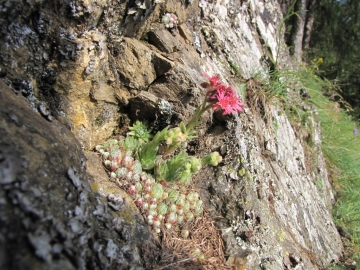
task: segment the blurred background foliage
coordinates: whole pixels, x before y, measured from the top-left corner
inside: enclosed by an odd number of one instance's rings
[[[303,56],[306,62],[315,61],[319,62],[318,75],[329,80],[334,81],[340,86],[341,90],[340,95],[352,106],[353,110],[351,114],[358,120],[360,116],[360,29],[360,0],[317,0],[317,4],[314,7],[314,19],[309,46],[305,48]],[[322,58],[322,62],[317,60]]]

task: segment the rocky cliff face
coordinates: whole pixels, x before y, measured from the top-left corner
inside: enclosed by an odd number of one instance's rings
[[[277,2],[256,0],[242,1],[175,1],[59,0],[55,1],[37,0],[31,1],[0,0],[1,50],[0,76],[7,85],[1,84],[1,191],[1,213],[15,213],[1,216],[5,225],[1,229],[1,251],[4,267],[15,268],[36,264],[36,269],[75,268],[137,267],[152,268],[149,258],[135,250],[153,245],[157,241],[126,194],[109,181],[93,148],[111,136],[126,132],[130,122],[137,119],[149,121],[155,130],[190,118],[203,96],[200,83],[204,81],[203,73],[219,74],[222,80],[237,88],[241,80],[230,66],[237,66],[243,81],[251,82],[255,74],[266,73],[268,58],[278,59],[279,66],[288,65],[279,32],[282,16]],[[205,167],[194,180],[208,215],[220,232],[228,266],[237,269],[320,269],[341,257],[342,245],[330,213],[333,197],[320,147],[321,142],[315,110],[305,107],[312,121],[306,136],[298,132],[278,106],[255,97],[253,89],[248,88],[248,106],[243,114],[229,117],[206,114],[198,138],[191,142],[188,150],[196,155],[218,150],[225,161],[215,169]],[[161,21],[166,12],[176,14],[177,22],[172,28]],[[304,143],[311,137],[313,159],[308,159]],[[20,263],[15,252],[21,245],[23,255]],[[81,167],[83,155],[87,158],[87,168]],[[21,158],[29,163],[25,166],[18,163]],[[9,93],[8,86],[19,95]],[[27,105],[22,100],[22,95],[29,101]],[[19,240],[10,245],[14,238]]]

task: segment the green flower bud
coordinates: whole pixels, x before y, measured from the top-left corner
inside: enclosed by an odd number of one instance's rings
[[[190,209],[195,209],[197,205],[196,201],[191,201],[190,204]]]
[[[153,224],[153,226],[158,228],[159,226],[160,228],[161,222],[159,220],[155,220]]]
[[[163,186],[161,185],[162,184],[156,183],[152,185],[151,194],[151,195],[153,198],[160,199],[162,197],[163,193],[164,189],[163,191]]]
[[[181,236],[185,239],[187,239],[189,236],[189,230],[183,229],[181,232]]]
[[[122,152],[120,150],[120,146],[118,145],[115,145],[111,146],[109,151],[111,154],[112,155],[118,152]]]
[[[148,215],[147,217],[147,221],[149,225],[152,225],[153,223],[153,215]]]
[[[177,218],[177,222],[178,224],[182,224],[184,220],[184,216],[182,215],[178,215]]]
[[[222,159],[221,155],[217,152],[213,152],[207,156],[203,157],[201,161],[202,165],[208,164],[212,166],[217,166],[222,160]]]
[[[185,170],[183,171],[182,171],[179,177],[179,178],[178,182],[182,184],[186,185],[190,184],[191,180],[191,178],[192,174],[191,174],[190,170]]]
[[[168,197],[171,202],[176,202],[179,196],[179,192],[176,190],[172,190],[169,192],[169,196]]]
[[[163,192],[162,199],[163,200],[167,199],[168,197],[168,193],[167,192]]]
[[[110,167],[111,163],[111,161],[110,160],[106,160],[105,159],[104,164],[106,167]]]
[[[165,141],[167,145],[172,145],[173,143],[173,138],[172,137],[168,137],[168,139],[167,137]]]
[[[183,199],[179,199],[176,201],[177,209],[183,209],[183,206],[185,202]]]
[[[186,134],[186,126],[182,121],[180,124],[180,129],[182,133]]]
[[[185,196],[184,194],[186,194],[188,190],[188,188],[182,185],[180,187],[179,185],[179,190],[181,194]]]
[[[171,204],[169,208],[169,211],[172,212],[176,212],[177,211],[177,207],[176,204]]]
[[[128,171],[127,169],[123,167],[124,168],[120,168],[116,170],[116,174],[118,178],[122,178],[126,175]]]
[[[109,142],[109,145],[118,145],[119,143],[120,142],[116,139],[111,139],[107,142]]]
[[[182,143],[186,141],[187,138],[186,135],[182,134],[179,134],[176,138],[176,142],[178,143]]]
[[[198,259],[199,262],[201,262],[205,261],[205,256],[203,253],[199,255],[197,259]]]
[[[135,160],[132,168],[134,173],[139,174],[142,172],[142,168],[141,163],[137,160]]]
[[[127,149],[133,151],[138,147],[140,143],[139,140],[136,139],[132,137],[127,137],[122,143],[126,150]]]
[[[138,192],[141,192],[143,188],[142,184],[140,182],[136,182],[135,185],[136,188]]]
[[[191,173],[195,174],[198,173],[201,168],[201,161],[198,159],[194,157],[191,157],[190,159],[191,169]]]
[[[142,206],[142,209],[147,210],[149,209],[149,204],[145,202],[144,202]]]
[[[95,150],[99,152],[102,148],[102,146],[100,145],[96,145],[95,148]]]
[[[201,250],[198,248],[193,248],[195,249],[191,250],[191,254],[195,257],[197,257],[201,254]]]
[[[191,192],[187,195],[187,199],[192,202],[198,200],[198,194],[195,192]]]
[[[194,214],[192,212],[188,212],[185,217],[187,220],[188,221],[192,221],[194,218]]]
[[[154,169],[155,179],[156,177],[157,181],[165,180],[166,181],[167,176],[169,169],[168,171],[168,166],[167,162],[165,162],[161,159],[159,159],[156,163]]]
[[[174,130],[172,129],[171,129],[167,132],[166,137],[173,137],[175,134]]]
[[[167,145],[169,145],[173,144],[173,138],[175,134],[173,129],[169,130],[168,131],[164,137],[165,140]]]
[[[190,209],[190,205],[189,201],[185,201],[183,205],[183,210],[185,213],[189,211]]]
[[[132,183],[135,183],[140,181],[140,177],[139,174],[133,172]]]
[[[166,217],[166,221],[171,224],[174,225],[175,225],[177,221],[177,217],[176,213],[172,212],[170,212]]]
[[[202,203],[202,202],[203,201],[199,200],[196,205],[195,209],[194,210],[195,214],[199,215],[200,214],[203,212]]]
[[[151,210],[151,208],[148,212],[149,215],[153,217],[157,216],[158,214],[156,210]]]
[[[161,203],[157,206],[158,214],[162,215],[166,215],[168,211],[168,208],[166,204],[162,202],[163,203]]]

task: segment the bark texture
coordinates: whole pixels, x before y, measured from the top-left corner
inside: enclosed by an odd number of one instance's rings
[[[291,32],[289,38],[290,54],[293,56],[295,63],[300,63],[303,50],[303,41],[305,29],[306,15],[307,1],[309,0],[297,0],[294,6],[294,12],[295,14],[292,21],[292,25]]]

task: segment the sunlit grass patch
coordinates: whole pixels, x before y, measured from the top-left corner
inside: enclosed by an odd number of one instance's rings
[[[349,116],[347,104],[336,96],[329,94],[329,97],[323,95],[324,91],[330,93],[328,90],[333,88],[333,85],[329,82],[322,80],[313,74],[308,72],[304,72],[300,75],[307,79],[302,81],[307,88],[311,97],[310,102],[316,105],[321,123],[322,133],[322,149],[327,161],[327,165],[330,173],[331,180],[336,192],[336,202],[333,210],[333,214],[335,222],[341,229],[341,233],[349,239],[352,247],[353,256],[360,264],[360,135],[358,129],[358,123]]]

